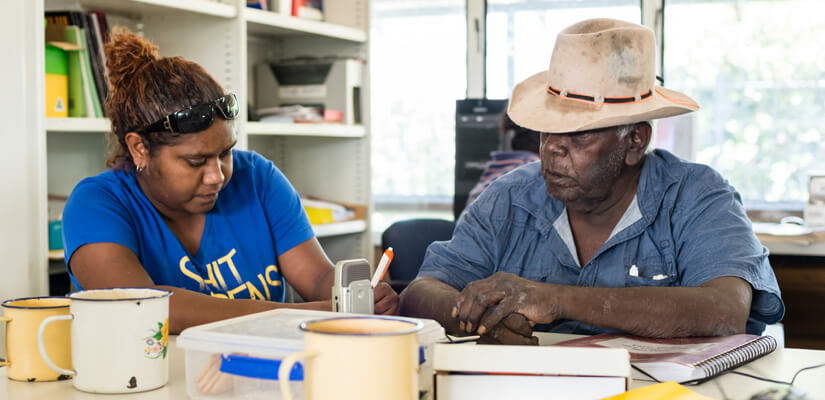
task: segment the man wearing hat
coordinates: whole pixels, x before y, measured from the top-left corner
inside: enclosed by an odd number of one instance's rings
[[[519,126],[541,133],[540,162],[530,163],[493,182],[459,219],[452,240],[430,245],[418,277],[401,295],[401,314],[437,319],[452,334],[481,334],[483,341],[522,344],[537,343],[532,329],[585,334],[620,332],[652,337],[716,336],[746,332],[761,333],[766,325],[782,319],[784,307],[767,252],[754,235],[738,193],[719,174],[707,166],[686,162],[663,150],[647,150],[651,140],[651,120],[695,111],[698,107],[690,97],[655,85],[655,44],[653,32],[644,26],[608,19],[591,19],[572,25],[558,35],[548,70],[528,78],[514,88],[507,115]]]

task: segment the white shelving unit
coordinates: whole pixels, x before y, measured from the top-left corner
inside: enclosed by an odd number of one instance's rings
[[[48,133],[57,132],[64,132],[69,133],[73,132],[88,133],[105,133],[110,131],[110,120],[103,118],[46,118],[46,129]]]
[[[244,19],[247,23],[247,28],[250,35],[256,35],[280,38],[287,35],[325,36],[331,38],[363,43],[367,41],[367,34],[365,30],[344,26],[309,20],[295,18],[275,13],[249,8],[245,8],[242,13]]]
[[[49,271],[55,272],[54,264],[62,262],[62,252],[48,253],[46,202],[48,194],[68,195],[80,179],[105,171],[106,136],[110,129],[109,119],[69,118],[45,118],[43,13],[49,10],[83,9],[105,11],[110,25],[124,25],[159,45],[160,56],[180,56],[203,65],[226,90],[237,94],[245,116],[258,88],[252,72],[256,63],[298,56],[329,56],[368,59],[368,0],[339,0],[359,9],[358,19],[339,24],[300,19],[267,11],[248,9],[244,0],[9,0],[4,3],[5,12],[0,18],[4,48],[21,62],[4,63],[0,68],[0,83],[11,88],[2,101],[7,110],[13,110],[11,127],[0,134],[16,149],[12,175],[1,187],[7,192],[22,192],[21,201],[0,201],[0,214],[14,226],[23,227],[17,241],[3,239],[4,254],[12,254],[6,274],[26,278],[0,283],[0,298],[47,294]],[[239,148],[254,150],[274,161],[301,194],[335,201],[372,206],[369,183],[369,127],[364,125],[263,123],[241,120],[236,125]],[[371,258],[368,216],[367,219],[315,226],[315,232],[332,261],[349,258]],[[363,121],[369,121],[369,91],[368,68],[364,68],[361,102]],[[8,291],[12,286],[21,290]]]
[[[313,225],[313,229],[316,236],[320,239],[335,238],[343,235],[360,234],[366,231],[367,225],[366,220],[354,220],[335,223],[330,223],[318,225]],[[64,262],[64,255],[62,250],[52,250],[48,252],[48,261]],[[60,267],[56,268],[53,264],[50,268],[50,273],[62,272],[65,270]]]
[[[78,3],[87,9],[98,9],[113,13],[130,14],[135,17],[139,18],[143,16],[155,14],[189,14],[206,15],[225,18],[235,18],[238,14],[237,7],[234,1],[221,0],[217,1],[201,0],[129,0],[125,1],[119,0],[86,0],[51,2],[51,0],[45,0],[47,7],[54,4],[59,7],[66,4]]]
[[[247,135],[266,136],[264,135],[281,136],[303,136],[326,137],[357,138],[364,138],[366,134],[365,126],[359,125],[327,124],[298,124],[276,123],[246,122],[246,129]]]
[[[352,221],[348,221],[344,222],[315,225],[313,227],[315,234],[320,238],[326,238],[350,234],[365,232],[367,226],[365,220],[356,220]]]

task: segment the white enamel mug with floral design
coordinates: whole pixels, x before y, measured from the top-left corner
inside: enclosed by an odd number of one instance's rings
[[[169,296],[173,293],[166,290],[146,288],[114,288],[74,292],[69,295],[71,302],[69,315],[48,317],[39,325],[38,344],[42,357],[51,368],[60,373],[73,376],[74,387],[81,391],[97,393],[127,393],[151,390],[165,385],[168,380],[168,356],[167,352],[168,334]],[[71,339],[73,371],[54,364],[47,355],[43,340],[43,332],[49,323],[61,320],[71,320]]]

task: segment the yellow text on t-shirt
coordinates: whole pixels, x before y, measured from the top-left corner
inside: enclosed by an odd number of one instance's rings
[[[263,272],[256,275],[257,283],[252,280],[243,282],[232,259],[237,251],[233,248],[224,256],[205,264],[207,276],[205,278],[195,271],[191,262],[189,256],[183,256],[179,262],[180,271],[185,276],[197,282],[201,291],[208,289],[213,297],[228,298],[235,298],[244,291],[248,291],[249,298],[260,300],[271,300],[270,287],[277,287],[282,285],[276,265],[268,265]],[[228,270],[236,282],[227,283],[221,270],[222,265]]]

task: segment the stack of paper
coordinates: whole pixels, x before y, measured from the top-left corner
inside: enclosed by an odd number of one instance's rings
[[[311,224],[315,225],[343,221],[352,219],[356,216],[354,211],[342,205],[330,202],[303,198],[301,200],[304,208],[307,214]]]
[[[602,398],[626,392],[630,374],[630,357],[625,349],[548,347],[457,344],[435,344],[434,355],[436,398],[440,400],[472,399],[477,400],[545,398],[549,397],[569,400]]]

